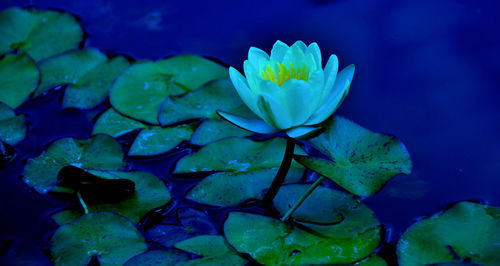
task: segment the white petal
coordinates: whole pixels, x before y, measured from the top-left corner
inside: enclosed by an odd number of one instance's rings
[[[265,122],[259,119],[256,119],[246,118],[238,116],[218,110],[217,109],[217,114],[229,122],[241,128],[257,133],[264,134],[268,134],[276,132],[277,130],[269,125]]]
[[[288,65],[291,61],[296,69],[303,66],[306,62],[304,53],[299,46],[295,45],[296,46],[291,46],[287,51],[283,58],[283,62],[288,66]]]
[[[338,59],[336,55],[331,55],[325,67],[324,72],[324,86],[323,93],[321,96],[321,103],[319,104],[324,104],[327,98],[331,93],[334,87],[335,81],[337,76],[338,68]]]
[[[313,42],[307,47],[306,52],[312,54],[316,63],[317,70],[318,69],[322,69],[322,59],[320,50],[318,45],[316,44],[318,43]]]
[[[292,123],[290,115],[282,104],[269,94],[262,94],[258,96],[257,103],[258,108],[262,118],[270,125],[278,129],[286,129],[290,128]]]
[[[312,125],[320,123],[325,120],[335,112],[347,95],[354,73],[355,69],[354,65],[350,65],[342,70],[338,75],[335,82],[334,87],[331,93],[327,98],[325,102],[311,117],[304,125]]]
[[[297,46],[301,49],[303,53],[305,53],[307,49],[307,47],[304,42],[299,40],[300,41],[296,41],[292,46]]]
[[[251,91],[255,94],[258,94],[260,90],[259,89],[259,85],[261,78],[262,80],[261,73],[257,71],[249,60],[245,60],[243,66],[246,79]]]
[[[323,103],[321,102],[324,92],[324,74],[322,70],[321,69],[315,71],[310,74],[308,82],[311,87],[314,96],[312,101],[309,103],[312,105],[313,109],[317,109]]]
[[[283,58],[289,47],[288,45],[278,40],[274,44],[270,54],[270,60],[277,62],[282,62]]]
[[[234,68],[230,66],[229,72],[230,78],[237,92],[242,100],[249,108],[251,110],[256,114],[259,115],[259,110],[256,103],[256,94],[252,92],[248,86],[247,82],[241,73]]]
[[[301,80],[292,79],[287,81],[282,85],[282,89],[286,92],[286,107],[290,115],[292,122],[292,127],[299,126],[303,124],[312,114],[315,110],[316,104],[315,106],[314,92],[308,82]]]
[[[311,135],[322,129],[321,127],[315,127],[305,126],[301,126],[303,127],[299,127],[288,130],[286,132],[287,135],[292,138],[297,138],[306,137],[309,135]]]
[[[256,69],[259,69],[259,62],[262,62],[263,59],[267,61],[269,60],[269,56],[267,53],[260,49],[255,47],[250,47],[248,54],[248,59]]]
[[[287,104],[286,103],[286,90],[279,86],[275,83],[271,81],[266,80],[262,80],[259,84],[259,94],[269,94],[283,105]]]

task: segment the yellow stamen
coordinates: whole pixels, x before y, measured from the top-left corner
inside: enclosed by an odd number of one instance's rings
[[[280,86],[285,82],[290,79],[294,79],[308,81],[309,75],[309,71],[305,65],[297,69],[296,70],[294,66],[290,61],[290,69],[283,63],[277,63],[276,66],[278,72],[275,75],[274,69],[269,66],[271,65],[266,65],[266,69],[260,71],[263,79],[271,81],[275,83]]]

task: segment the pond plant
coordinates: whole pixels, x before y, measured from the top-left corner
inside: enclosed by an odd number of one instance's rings
[[[0,13],[0,168],[7,168],[27,158],[20,181],[34,194],[65,205],[49,217],[59,227],[50,235],[46,250],[25,240],[8,238],[2,240],[1,264],[51,265],[338,265],[389,265],[380,252],[384,249],[384,227],[362,200],[380,191],[394,175],[412,173],[412,163],[405,145],[396,137],[371,131],[344,117],[334,114],[347,95],[354,76],[354,64],[340,71],[337,56],[331,54],[324,67],[319,46],[298,41],[290,46],[278,40],[269,54],[255,47],[249,48],[248,59],[243,62],[244,77],[237,69],[197,55],[182,54],[155,61],[148,60],[138,61],[126,56],[110,56],[96,48],[86,47],[84,31],[76,18],[65,12],[32,8],[8,8]],[[399,265],[463,264],[500,265],[500,208],[464,200],[435,215],[417,221],[402,234],[396,248]],[[82,137],[67,135],[45,140],[46,148],[35,156],[24,157],[21,143],[37,133],[26,113],[37,104],[41,106],[54,95],[60,95],[58,112],[77,111],[92,121],[93,130]],[[164,165],[163,171],[149,171],[137,161],[157,160]]]

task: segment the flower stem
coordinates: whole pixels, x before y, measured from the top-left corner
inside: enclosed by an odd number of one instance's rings
[[[303,202],[320,184],[325,178],[324,176],[320,176],[308,189],[300,198],[300,199],[295,202],[292,208],[288,210],[286,214],[281,218],[281,221],[286,221],[294,212]]]
[[[85,214],[88,214],[89,213],[88,210],[87,206],[84,201],[80,193],[80,191],[78,191],[77,194],[77,196],[81,205],[83,209]]]
[[[287,136],[286,147],[284,156],[280,167],[269,189],[263,199],[263,203],[270,205],[278,192],[283,183],[291,165],[292,160],[294,151],[295,144],[295,140],[292,138]]]

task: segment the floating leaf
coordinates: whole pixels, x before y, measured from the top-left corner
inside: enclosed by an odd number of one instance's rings
[[[371,255],[371,256],[356,263],[354,263],[354,265],[359,266],[386,266],[388,265],[386,261],[383,258],[376,255]]]
[[[192,136],[191,141],[192,144],[203,146],[203,145],[227,138],[234,137],[244,137],[252,135],[253,133],[249,131],[240,128],[224,120],[219,119],[217,120],[207,120],[202,123],[196,130]]]
[[[178,264],[183,266],[190,265],[246,265],[247,261],[238,255],[238,253],[227,244],[224,237],[215,235],[200,235],[175,244],[176,248],[190,252],[199,255],[203,256],[203,258],[188,261]]]
[[[125,165],[123,158],[124,156],[120,144],[110,137],[105,135],[98,135],[86,140],[78,140],[71,138],[63,138],[56,141],[50,145],[44,153],[37,158],[29,159],[24,169],[23,181],[38,192],[44,194],[53,189],[57,182],[57,177],[59,172],[64,166],[73,165],[83,169],[116,170],[124,169]]]
[[[335,116],[327,126],[327,131],[317,137],[310,140],[312,144],[321,150],[331,160],[306,156],[296,155],[295,159],[306,167],[330,179],[347,190],[359,196],[368,196],[373,194],[380,190],[390,178],[397,174],[410,174],[412,166],[409,154],[402,142],[393,136],[382,134],[372,132],[356,124],[349,120],[339,116]]]
[[[104,101],[108,95],[108,91],[116,77],[117,77],[122,70],[129,66],[128,60],[122,56],[117,56],[106,61],[97,66],[85,74],[76,84],[72,84],[66,88],[62,104],[64,108],[73,107],[84,109],[90,109],[98,105]]]
[[[149,229],[145,234],[147,240],[153,241],[167,248],[173,247],[178,242],[200,235],[217,234],[218,231],[209,216],[202,211],[197,210],[193,208],[179,208],[177,211],[177,216],[180,221],[180,225],[166,224],[158,224]]]
[[[302,204],[292,215],[297,222],[317,233],[336,240],[340,243],[345,244],[344,248],[349,248],[356,251],[357,255],[364,257],[368,255],[374,251],[380,239],[380,226],[372,211],[351,194],[346,193],[323,187],[317,187]],[[283,215],[290,209],[292,204],[297,201],[306,191],[311,186],[307,184],[293,184],[282,186],[274,200],[274,204],[277,210]]]
[[[187,254],[176,250],[170,249],[172,250],[154,250],[145,252],[135,256],[126,262],[123,266],[166,266],[177,265],[181,262],[189,260],[190,256]]]
[[[152,156],[164,153],[174,148],[183,141],[190,139],[193,132],[193,127],[189,125],[181,125],[177,126],[164,128],[157,126],[142,130],[135,139],[128,153],[129,156]]]
[[[203,118],[215,119],[220,118],[215,111],[222,110],[229,112],[235,112],[236,110],[248,114],[252,113],[245,105],[240,98],[229,79],[220,79],[212,81],[197,89],[179,97],[167,97],[161,106],[158,119],[161,125],[168,125],[192,119]]]
[[[350,263],[361,259],[367,256],[377,247],[380,237],[378,233],[378,229],[373,228],[366,231],[350,232],[345,232],[357,236],[353,238],[331,237],[319,236],[308,232],[300,228],[294,227],[269,217],[254,214],[238,212],[231,212],[224,225],[224,233],[229,244],[235,248],[239,253],[247,253],[260,263],[267,265],[306,265],[317,264]]]
[[[86,265],[93,256],[97,256],[100,265],[104,266],[109,265],[123,265],[130,258],[145,251],[147,246],[143,238],[132,223],[127,219],[121,216],[108,212],[100,212],[87,214],[72,222],[62,225],[55,233],[51,240],[50,249],[53,259],[54,265]]]
[[[12,108],[15,109],[25,101],[33,91],[35,91],[38,85],[40,74],[38,68],[33,60],[27,54],[7,54],[0,58],[0,102],[3,102]]]
[[[73,16],[67,13],[49,10],[24,9],[18,8],[10,8],[0,12],[0,44],[0,54],[13,50],[19,49],[26,52],[36,61],[61,53],[68,50],[77,48],[83,37],[83,32],[79,24]]]
[[[174,173],[184,173],[210,171],[247,172],[258,170],[265,168],[276,169],[280,166],[285,150],[286,143],[285,139],[280,138],[276,138],[266,141],[258,142],[242,138],[229,138],[217,142],[211,143],[204,147],[196,153],[183,157],[177,164]],[[292,163],[292,167],[297,167],[297,163]],[[301,148],[296,147],[299,153]]]
[[[118,137],[137,129],[147,128],[148,126],[142,123],[124,116],[115,111],[113,108],[109,108],[109,109],[100,115],[95,124],[93,130],[92,135],[101,134],[105,134],[109,135],[113,137]]]
[[[226,68],[211,61],[195,55],[181,55],[154,62],[147,61],[135,64],[122,72],[115,82],[110,90],[110,101],[114,108],[119,112],[127,116],[152,124],[159,124],[158,119],[158,114],[162,103],[167,96],[183,94],[199,87],[210,80],[227,77],[227,70]]]
[[[42,76],[41,83],[35,94],[39,95],[50,89],[60,85],[67,84],[63,102],[63,107],[75,107],[85,109],[93,108],[99,104],[107,97],[109,88],[115,79],[122,70],[129,66],[129,62],[124,57],[120,56],[108,60],[105,54],[94,48],[85,48],[87,49],[76,50],[65,53],[46,59],[39,64]]]
[[[14,111],[8,106],[0,101],[0,140],[10,145],[15,145],[26,138],[26,132],[27,128],[25,116],[23,115],[18,115],[16,116]]]
[[[238,173],[230,172],[222,172],[213,174],[205,178],[192,189],[188,193],[186,197],[191,200],[206,204],[218,206],[234,206],[250,199],[262,199],[264,196],[264,191],[269,188],[276,174],[277,170],[273,169],[262,169],[251,172]],[[304,173],[303,169],[290,169],[290,170],[283,184],[295,183],[299,181]]]
[[[108,211],[120,214],[130,219],[133,223],[138,223],[146,213],[169,202],[171,198],[168,190],[163,182],[159,178],[152,174],[147,172],[129,172],[107,171],[102,171],[91,170],[88,172],[99,177],[109,179],[127,179],[135,182],[135,193],[130,197],[119,202],[113,203],[87,204],[89,212],[93,212]],[[74,207],[69,209],[63,210],[52,215],[52,218],[59,224],[64,224],[77,218],[83,214],[81,207]]]
[[[401,237],[397,246],[397,252],[400,265],[405,266],[469,261],[475,264],[486,265],[500,265],[500,208],[469,202],[459,202],[451,207],[447,210],[413,224]]]

